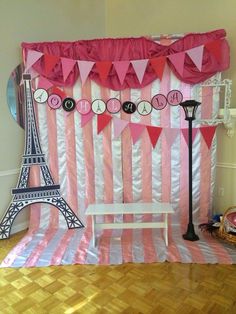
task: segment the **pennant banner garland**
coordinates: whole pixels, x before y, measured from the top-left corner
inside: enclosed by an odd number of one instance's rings
[[[98,115],[97,120],[97,134],[98,134],[108,125],[112,118],[112,116],[105,114],[100,114],[102,115]]]
[[[154,149],[161,133],[162,129],[161,127],[147,126],[146,126],[149,136],[150,140],[152,144],[152,145]]]
[[[164,128],[157,126],[152,126],[138,123],[134,123],[124,120],[106,114],[97,115],[97,134],[101,133],[102,129],[103,131],[112,119],[113,123],[114,131],[114,138],[118,138],[127,126],[129,126],[131,137],[134,145],[140,138],[146,127],[151,144],[154,149],[162,133],[164,134],[167,143],[170,148],[175,141],[179,134],[182,134],[188,146],[188,129],[184,128],[185,129],[171,128]],[[210,149],[216,130],[216,126],[205,126],[207,127],[193,128],[192,131],[192,142],[195,139],[199,129],[202,136],[208,148]],[[82,128],[94,115],[90,116],[91,112],[90,111],[89,117],[86,122],[81,123]],[[81,120],[82,119],[87,116],[81,116]]]
[[[98,61],[100,62],[96,62],[96,66],[99,73],[99,75],[102,81],[104,82],[106,79],[109,73],[110,69],[112,65],[112,62],[108,61]]]
[[[137,142],[141,135],[144,130],[145,126],[145,125],[137,123],[129,123],[130,130],[133,143],[134,145]]]
[[[132,64],[135,72],[136,74],[140,84],[142,84],[143,79],[146,68],[147,67],[148,59],[145,59],[141,60],[135,60],[131,61]]]
[[[95,115],[93,111],[90,111],[89,113],[85,115],[81,115],[81,127],[83,128],[93,117]]]
[[[162,57],[161,57],[150,59],[150,62],[152,67],[156,73],[158,78],[161,80],[163,75],[166,62],[166,57],[164,56]]]
[[[205,44],[180,52],[170,54],[170,55],[138,60],[106,61],[95,61],[97,62],[82,60],[78,60],[46,54],[32,50],[27,50],[26,65],[26,71],[29,71],[34,65],[38,61],[43,58],[45,74],[47,77],[51,73],[56,65],[61,61],[62,74],[64,82],[66,81],[69,75],[74,70],[74,66],[78,66],[81,81],[83,86],[90,73],[95,65],[97,71],[102,82],[105,82],[113,66],[120,82],[121,86],[123,84],[130,65],[132,66],[140,84],[142,84],[146,69],[149,64],[160,80],[162,79],[165,66],[168,60],[182,77],[183,76],[185,61],[185,57],[187,54],[200,73],[202,71],[202,67],[204,48],[205,48],[214,56],[217,61],[220,61],[221,57],[221,40],[215,40]]]
[[[201,73],[202,67],[202,62],[204,46],[202,45],[203,46],[196,47],[186,51],[186,52],[196,66]]]
[[[188,129],[181,129],[182,133],[187,145],[189,145],[188,134]],[[194,140],[197,134],[198,130],[197,128],[193,128],[192,131],[192,142],[194,142]]]
[[[114,64],[113,65],[115,69],[119,79],[121,85],[123,84],[125,77],[129,67],[130,63],[129,61],[116,61],[112,63]]]
[[[56,56],[47,54],[44,54],[44,62],[45,72],[46,76],[48,76],[58,62],[59,62],[60,58]]]
[[[67,58],[61,58],[62,70],[63,74],[63,78],[64,82],[65,82],[70,73],[73,69],[76,63],[76,60],[71,59]]]
[[[175,68],[179,73],[182,77],[184,68],[185,55],[185,52],[181,52],[171,55],[169,55],[168,58],[171,62]]]
[[[80,73],[80,74],[82,85],[83,86],[87,78],[95,63],[96,62],[86,61],[82,61],[78,60],[78,65]]]
[[[126,127],[129,123],[127,120],[123,120],[115,117],[113,117],[114,134],[114,136],[115,140],[117,138],[121,135],[122,132]]]
[[[164,128],[163,130],[165,135],[166,141],[169,145],[169,146],[173,146],[172,145],[174,142],[176,138],[179,133],[179,129],[173,128]]]
[[[46,90],[47,90],[53,86],[53,85],[49,80],[42,76],[39,77],[38,88],[42,88]]]
[[[206,143],[206,144],[208,147],[210,149],[214,135],[215,135],[216,127],[217,126],[208,126],[206,127],[200,127],[200,131]]]
[[[43,55],[43,53],[37,51],[29,50],[27,56],[26,65],[26,69],[25,69],[26,71],[30,69]]]

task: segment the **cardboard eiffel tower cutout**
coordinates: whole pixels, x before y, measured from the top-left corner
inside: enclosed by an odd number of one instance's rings
[[[13,198],[3,218],[0,223],[0,240],[9,238],[13,222],[15,218],[23,208],[35,203],[47,203],[54,206],[60,210],[66,220],[68,228],[71,229],[85,227],[61,195],[60,192],[60,185],[55,185],[48,167],[45,161],[45,157],[42,151],[40,143],[36,124],[32,93],[31,84],[31,78],[30,74],[23,74],[25,103],[25,152],[23,156],[23,160],[17,186],[16,188],[12,189]],[[40,167],[41,172],[45,185],[36,187],[28,187],[30,170],[32,165],[36,165]]]

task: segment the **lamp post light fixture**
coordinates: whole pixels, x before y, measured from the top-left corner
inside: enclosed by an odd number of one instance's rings
[[[185,118],[188,122],[188,134],[189,160],[189,220],[188,224],[187,231],[182,237],[186,240],[192,241],[196,241],[200,239],[199,238],[197,234],[195,234],[192,216],[192,210],[193,212],[192,203],[192,122],[196,117],[195,118],[196,110],[200,104],[201,103],[194,100],[187,100],[181,103],[180,104],[180,105],[183,109],[185,113]]]

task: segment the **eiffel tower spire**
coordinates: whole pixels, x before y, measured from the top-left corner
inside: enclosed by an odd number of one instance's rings
[[[25,146],[21,169],[18,181],[16,188],[12,189],[12,193],[13,197],[11,202],[0,223],[0,240],[3,239],[9,238],[12,225],[15,218],[21,210],[25,207],[35,203],[48,203],[58,208],[63,215],[67,223],[69,229],[84,227],[82,223],[69,206],[61,195],[60,192],[60,185],[54,183],[54,182],[49,169],[46,163],[44,154],[43,154],[39,139],[35,116],[31,84],[31,78],[30,74],[23,74],[25,103]],[[39,165],[45,185],[36,187],[28,187],[30,170],[32,165]]]

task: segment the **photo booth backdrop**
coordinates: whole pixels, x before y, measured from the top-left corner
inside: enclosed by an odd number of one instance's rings
[[[71,207],[87,227],[82,230],[67,230],[67,226],[58,209],[41,204],[31,205],[29,230],[27,234],[2,262],[1,267],[39,266],[80,263],[116,264],[126,262],[140,262],[171,261],[209,263],[231,263],[236,260],[236,256],[231,247],[223,247],[206,234],[200,235],[200,241],[194,243],[182,240],[182,235],[185,231],[188,219],[188,146],[182,133],[170,131],[188,127],[183,110],[180,106],[167,106],[162,110],[153,110],[149,116],[141,116],[136,112],[130,115],[121,110],[112,116],[131,122],[162,127],[168,130],[161,135],[154,149],[145,129],[141,135],[139,140],[133,145],[130,130],[127,126],[118,138],[114,138],[114,125],[112,121],[97,135],[97,117],[93,117],[81,128],[81,116],[76,110],[67,114],[62,108],[53,111],[47,104],[35,104],[39,133],[42,147],[55,182],[61,184],[61,192]],[[219,106],[219,87],[202,87],[198,84],[191,85],[179,80],[169,66],[165,66],[162,80],[156,79],[141,88],[128,88],[116,90],[103,86],[89,77],[83,85],[79,76],[71,86],[57,86],[69,97],[89,100],[102,99],[106,101],[111,98],[119,98],[121,102],[131,101],[137,104],[140,100],[151,100],[153,96],[159,93],[166,95],[171,90],[181,90],[184,100],[194,99],[202,103],[197,112],[197,119],[213,119],[217,117]],[[118,231],[104,230],[96,247],[92,246],[91,229],[91,220],[85,218],[85,211],[88,204],[93,203],[152,202],[157,201],[173,203],[174,214],[169,217],[169,247],[165,246],[161,230],[130,230]],[[210,149],[199,131],[194,139],[193,150],[193,215],[195,224],[206,222],[211,215],[216,165],[216,137],[212,138]],[[151,219],[156,220],[161,217],[144,214],[140,216],[126,215],[122,217],[103,216],[105,221],[123,219],[128,222],[138,219],[145,221]],[[40,181],[39,169],[35,167],[31,172],[31,186],[37,186]],[[37,89],[40,79],[37,74],[33,82],[33,88]],[[165,39],[163,43],[170,44],[173,40]],[[193,127],[200,128],[199,124],[195,122]],[[24,55],[28,48],[24,47]],[[211,78],[219,77],[220,73]],[[122,238],[117,242],[117,236]]]

